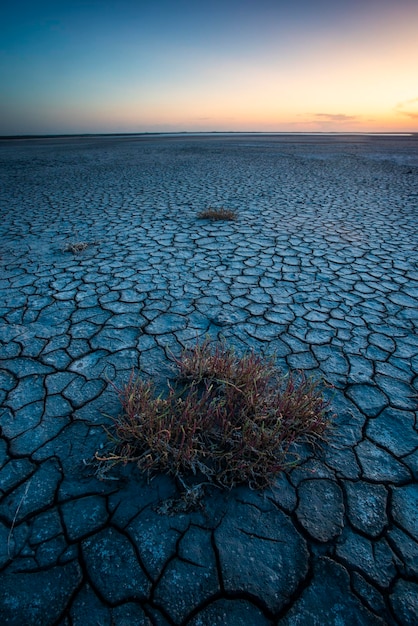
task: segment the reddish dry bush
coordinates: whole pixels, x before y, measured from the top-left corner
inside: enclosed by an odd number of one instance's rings
[[[211,345],[207,340],[191,350],[185,350],[179,358],[174,359],[178,372],[176,388],[170,386],[166,397],[157,396],[153,384],[134,377],[119,392],[123,413],[115,420],[114,437],[117,449],[106,460],[118,461],[136,461],[140,469],[148,472],[161,471],[181,476],[188,472],[199,473],[223,486],[231,487],[237,484],[246,483],[255,488],[263,488],[273,483],[275,476],[289,464],[287,453],[295,440],[321,438],[329,423],[328,405],[320,391],[317,383],[300,373],[282,376],[271,358],[266,360],[252,352],[240,357],[222,344]]]
[[[198,219],[209,219],[214,221],[227,220],[236,220],[237,216],[236,212],[230,209],[222,208],[224,207],[218,208],[209,207],[198,214]]]

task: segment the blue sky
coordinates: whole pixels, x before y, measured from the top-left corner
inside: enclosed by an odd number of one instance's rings
[[[42,134],[47,133],[235,130],[286,131],[418,131],[418,0],[213,0],[209,2],[197,0],[95,0],[15,1],[3,0],[0,10],[0,79],[2,87],[0,106],[0,134]]]

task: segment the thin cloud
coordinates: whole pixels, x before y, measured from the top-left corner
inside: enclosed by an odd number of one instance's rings
[[[414,119],[418,119],[418,97],[410,100],[406,101],[400,103],[395,106],[395,111],[401,114]]]
[[[357,119],[357,117],[340,113],[340,114],[318,113],[314,113],[315,117],[320,118],[324,121],[335,122],[341,122],[352,121]]]

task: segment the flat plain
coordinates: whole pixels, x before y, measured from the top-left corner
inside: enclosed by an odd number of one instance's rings
[[[69,137],[0,141],[0,613],[2,624],[75,626],[80,624],[209,625],[417,624],[418,610],[418,439],[417,420],[418,364],[418,136],[184,135]],[[107,427],[121,410],[112,384],[124,384],[133,369],[163,385],[171,375],[170,354],[207,337],[224,340],[238,350],[274,354],[283,371],[300,369],[324,381],[336,416],[327,441],[320,448],[298,447],[298,465],[279,475],[275,487],[261,493],[242,486],[226,492],[206,485],[195,506],[185,506],[174,479],[157,475],[150,483],[131,464],[102,474],[93,460],[96,452],[107,449]],[[200,220],[198,214],[209,208],[235,211],[234,221]]]

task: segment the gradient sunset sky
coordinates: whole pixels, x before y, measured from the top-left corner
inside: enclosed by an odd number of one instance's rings
[[[418,132],[418,0],[53,0],[2,0],[0,11],[0,135],[114,132],[241,131],[286,131]]]

